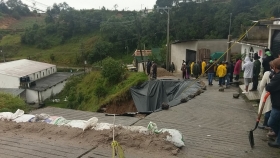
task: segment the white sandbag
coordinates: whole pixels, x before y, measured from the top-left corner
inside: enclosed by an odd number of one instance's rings
[[[183,136],[178,130],[174,129],[162,129],[158,130],[158,128],[156,124],[157,123],[150,122],[148,125],[147,129],[151,132],[154,133],[158,134],[166,132],[168,132],[170,135],[167,136],[166,141],[168,141],[172,143],[176,146],[178,147],[182,147],[185,146],[183,139]]]
[[[0,113],[0,120],[8,120],[8,121],[16,119],[18,117],[23,115],[24,113],[24,111],[19,109],[14,113],[8,112],[4,112]]]
[[[13,113],[9,112],[3,112],[1,113],[0,114],[0,120],[2,121],[7,120],[11,120],[13,115]]]
[[[14,121],[18,123],[25,122],[30,122],[31,119],[35,117],[35,115],[25,114],[21,116],[20,116],[17,118],[12,121]]]
[[[83,129],[85,125],[86,121],[82,120],[73,120],[69,121],[67,124],[64,125],[67,126],[74,128],[79,128]]]
[[[54,124],[57,119],[62,118],[58,116],[50,116],[50,117],[44,120],[44,122],[48,123],[49,124]]]
[[[183,139],[183,136],[178,130],[174,129],[162,129],[163,134],[164,132],[168,132],[170,135],[170,136],[168,135],[166,139],[168,141],[174,144],[175,146],[180,148],[181,147],[185,146]]]
[[[98,121],[98,118],[94,117],[90,119],[86,122],[85,123],[83,128],[83,132],[84,131],[92,127],[95,127]]]
[[[95,127],[91,128],[97,130],[107,130],[112,128],[113,126],[113,124],[105,123],[97,123]]]
[[[134,132],[136,132],[144,134],[149,134],[149,132],[147,128],[142,126],[123,126],[124,129]]]

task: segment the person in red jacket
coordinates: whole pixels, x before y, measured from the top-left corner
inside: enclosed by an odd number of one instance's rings
[[[238,58],[235,65],[233,74],[236,76],[235,79],[237,82],[239,80],[239,76],[241,71],[241,66],[242,62],[240,58]]]

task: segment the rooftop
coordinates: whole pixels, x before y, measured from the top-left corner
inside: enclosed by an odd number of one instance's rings
[[[152,50],[142,50],[142,55],[144,56],[148,56],[152,55]],[[141,54],[140,50],[136,50],[133,55],[134,56],[141,56]]]
[[[44,70],[48,68],[50,68],[56,66],[51,64],[40,62],[24,59],[21,60],[18,60],[4,63],[0,63],[0,74],[7,75],[7,76],[22,77],[28,75]]]
[[[20,89],[10,88],[0,88],[0,92],[10,94],[14,96],[19,96],[22,92],[26,91],[24,89]]]
[[[75,74],[73,73],[58,72],[54,74],[52,74],[44,78],[40,79],[36,81],[36,85],[31,87],[30,89],[29,87],[29,89],[37,91],[45,91],[45,90],[54,86],[66,80],[71,77],[71,76]]]
[[[261,40],[257,41],[251,40],[253,41],[239,41],[241,42],[234,41],[230,41],[234,43],[245,44],[246,45],[259,47],[264,48],[268,48],[268,44],[267,41],[263,41]]]

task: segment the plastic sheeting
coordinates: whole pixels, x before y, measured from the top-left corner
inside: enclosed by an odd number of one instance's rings
[[[161,110],[161,106],[163,102],[167,103],[170,107],[178,105],[181,103],[181,99],[189,97],[189,96],[194,94],[201,89],[201,86],[199,82],[193,81],[168,80],[151,80],[153,81],[148,81],[139,86],[133,87],[129,90],[131,90],[131,94],[132,96],[138,112],[149,113]]]

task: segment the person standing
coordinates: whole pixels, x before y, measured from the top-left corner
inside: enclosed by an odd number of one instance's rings
[[[255,62],[254,60],[253,76],[253,86],[251,90],[249,91],[256,91],[258,86],[258,80],[260,73],[261,66],[261,62],[259,60],[260,58],[257,53],[254,54],[254,58]]]
[[[215,67],[215,65],[214,65],[212,60],[210,60],[208,65],[206,67],[207,72],[208,76],[208,85],[212,86],[214,84],[212,84],[215,71],[214,69]]]
[[[225,81],[226,79],[226,88],[229,88],[230,82],[231,70],[231,66],[229,62],[225,62],[225,66],[227,71],[226,72]]]
[[[182,74],[182,78],[185,79],[186,79],[186,63],[183,63],[181,68]]]
[[[194,62],[192,62],[190,66],[191,70],[191,76],[193,76],[193,72]]]
[[[147,64],[147,71],[148,77],[150,74],[152,64],[150,60],[151,59],[148,59]]]
[[[152,64],[153,62],[152,67],[152,77],[155,79],[157,79],[157,65],[153,60]]]
[[[265,88],[266,85],[270,83],[270,76],[272,72],[270,71],[266,71],[268,72],[265,72],[259,85],[259,88],[258,89],[261,94],[261,100],[260,100],[258,113],[259,113],[263,102],[264,97],[267,92]],[[266,101],[265,104],[262,114],[264,114],[264,120],[263,125],[259,125],[258,128],[263,129],[268,129],[268,122],[270,115],[270,114],[272,107],[271,100],[270,96],[269,96]]]
[[[242,67],[243,72],[244,70],[244,77],[245,91],[241,93],[248,93],[248,88],[251,81],[253,77],[253,73],[254,63],[252,62],[251,61],[249,57],[248,56],[245,58],[245,62],[244,60],[245,64]]]
[[[200,75],[204,76],[205,74],[205,69],[207,64],[206,63],[204,59],[201,64],[202,74]]]
[[[170,64],[171,72],[173,73],[175,70],[175,66],[173,62]]]
[[[277,136],[278,136],[275,142],[268,142],[269,147],[280,148],[280,98],[279,100],[280,92],[280,58],[276,58],[278,59],[273,60],[271,65],[275,73],[271,80],[269,84],[267,84],[266,89],[267,92],[270,92],[270,95],[272,104],[272,108],[268,122],[269,127],[274,131],[276,137]]]
[[[186,74],[186,78],[189,79],[190,79],[191,71],[190,64],[189,62],[186,66],[186,72],[187,70]]]
[[[196,62],[193,67],[193,71],[192,69],[194,77],[195,77],[197,80],[200,74],[201,74],[200,69],[200,67],[198,63]]]
[[[233,74],[236,76],[235,79],[237,82],[239,79],[239,74],[240,76],[242,62],[240,58],[237,58],[236,63],[235,65]]]
[[[219,86],[222,87],[224,82],[224,78],[226,74],[226,67],[222,64],[224,63],[220,63],[218,67],[216,72],[216,76],[219,77]]]
[[[266,51],[265,54],[265,58],[264,58],[262,63],[263,69],[264,69],[263,74],[267,71],[270,71],[270,64],[269,63],[274,60],[274,58],[271,54],[270,50],[268,49],[264,50]]]
[[[230,68],[230,83],[234,82],[233,81],[234,65],[232,59],[229,64]]]

